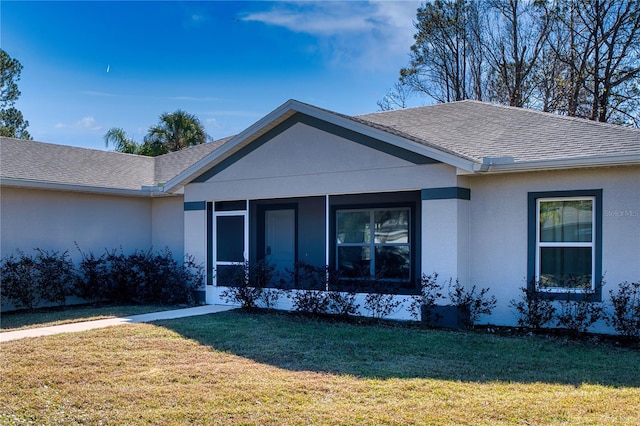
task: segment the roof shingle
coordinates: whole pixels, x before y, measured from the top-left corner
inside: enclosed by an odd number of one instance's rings
[[[313,107],[317,111],[379,130],[476,163],[482,163],[485,157],[512,157],[515,163],[532,161],[565,160],[605,157],[609,155],[640,155],[640,129],[634,129],[523,109],[489,104],[475,101],[461,101],[415,108],[382,112],[352,117]],[[143,186],[157,186],[168,182],[234,138],[226,138],[157,157],[149,157],[0,137],[0,178],[21,181],[74,185],[82,187],[140,191]]]
[[[461,101],[421,107],[356,116],[357,120],[386,128],[389,132],[397,132],[423,144],[440,148],[477,162],[482,162],[483,157],[513,157],[515,161],[537,161],[578,158],[614,154],[640,153],[640,129],[635,129],[524,109],[490,104],[476,101]]]

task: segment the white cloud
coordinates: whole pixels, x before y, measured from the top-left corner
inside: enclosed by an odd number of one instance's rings
[[[90,116],[83,118],[77,122],[75,123],[75,127],[92,130],[100,130],[101,128],[100,126],[96,124],[94,117]]]
[[[416,17],[416,11],[422,2],[416,1],[331,1],[319,2],[265,3],[272,6],[269,10],[250,13],[240,18],[244,21],[261,23],[285,28],[293,32],[308,34],[317,37],[320,47],[334,66],[345,66],[363,68],[367,70],[391,67],[398,69],[398,64],[403,65],[408,55],[415,30],[413,23]]]
[[[350,5],[345,2],[328,2],[324,3],[310,2],[302,3],[279,3],[268,11],[251,13],[241,19],[245,21],[256,21],[271,25],[284,27],[292,31],[325,36],[339,33],[357,31],[366,31],[371,29],[371,23],[367,21],[366,16],[354,15],[354,7],[356,3]]]
[[[54,128],[60,129],[67,128],[84,130],[97,131],[101,130],[103,128],[98,124],[93,116],[88,116],[83,118],[71,124],[61,123],[57,123]]]

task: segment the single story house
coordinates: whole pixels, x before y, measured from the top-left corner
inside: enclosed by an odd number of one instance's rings
[[[617,283],[640,280],[640,130],[475,101],[464,101],[350,117],[291,99],[238,135],[155,158],[3,138],[0,145],[1,225],[1,255],[38,248],[74,251],[75,242],[85,251],[121,247],[125,250],[169,247],[178,257],[187,252],[206,265],[207,281],[201,296],[206,303],[220,303],[226,268],[240,261],[266,259],[282,271],[299,262],[338,269],[344,277],[376,276],[397,284],[396,293],[415,294],[422,275],[437,272],[442,279],[457,279],[465,286],[489,287],[499,302],[493,314],[481,321],[505,325],[515,324],[516,317],[508,302],[521,297],[521,289],[534,277],[538,291],[551,298],[579,298],[587,294],[604,301]],[[365,285],[358,290],[361,295],[373,290]],[[409,318],[402,309],[394,317]]]

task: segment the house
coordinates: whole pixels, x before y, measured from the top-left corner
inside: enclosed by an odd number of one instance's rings
[[[441,278],[458,279],[465,286],[489,287],[499,302],[492,316],[482,320],[509,326],[517,321],[508,301],[520,298],[522,288],[534,277],[539,292],[550,298],[580,298],[590,294],[597,300],[607,300],[609,289],[621,282],[640,280],[640,130],[474,101],[465,101],[351,117],[291,100],[234,137],[154,158],[4,139],[1,148],[1,254],[30,247],[72,250],[75,241],[83,249],[168,247],[176,254],[190,253],[206,265],[207,281],[201,297],[208,303],[219,303],[227,270],[242,259],[266,259],[281,271],[299,262],[336,268],[346,277],[379,276],[397,284],[396,293],[415,294],[421,275],[437,272]],[[358,291],[364,294],[373,290],[365,286]],[[402,309],[395,317],[408,318]]]

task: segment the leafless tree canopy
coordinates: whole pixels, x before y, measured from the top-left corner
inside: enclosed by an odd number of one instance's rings
[[[422,94],[440,103],[466,99],[484,100],[519,107],[526,107],[604,122],[640,126],[640,0],[433,0],[425,3],[417,11],[415,42],[411,48],[409,65],[400,70],[399,84],[379,103],[380,109],[404,108],[409,95]]]

